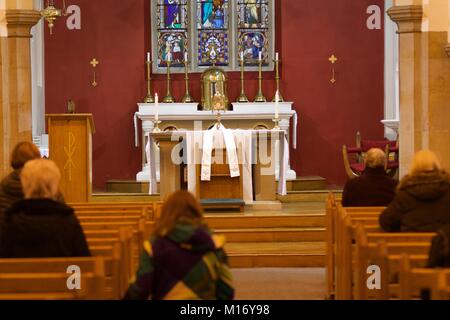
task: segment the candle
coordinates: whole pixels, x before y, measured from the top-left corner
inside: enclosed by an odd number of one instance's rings
[[[274,60],[278,61],[279,59],[279,54],[280,53],[276,52],[276,59]]]
[[[185,52],[185,62],[188,62],[188,54],[189,53]]]
[[[171,55],[172,57],[171,52],[171,44],[169,44],[168,50],[169,48],[167,55],[167,62],[171,62]]]
[[[262,51],[259,51],[259,61],[262,61]]]
[[[150,62],[151,61],[151,57],[150,52],[147,52],[147,62]]]
[[[244,54],[242,50],[240,53],[240,58],[242,62],[244,59]]]
[[[159,100],[158,95],[159,94],[155,93],[155,121],[158,122],[159,120]]]
[[[279,91],[276,91],[275,98],[275,119],[279,119]]]

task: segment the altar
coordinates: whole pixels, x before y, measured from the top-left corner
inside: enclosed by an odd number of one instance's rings
[[[136,176],[136,180],[140,182],[146,182],[150,181],[150,168],[148,160],[145,153],[145,147],[154,128],[155,118],[157,114],[160,122],[159,128],[163,131],[192,131],[207,130],[216,123],[216,115],[210,111],[198,111],[198,103],[160,103],[157,108],[155,104],[139,103],[138,110],[135,114],[134,118],[135,136],[135,143],[136,147],[142,145],[142,169]],[[266,103],[232,103],[232,110],[222,113],[221,120],[225,127],[231,129],[262,130],[271,130],[274,126],[273,119],[276,111],[275,103],[268,102]],[[293,107],[293,102],[280,102],[279,107],[280,129],[285,132],[289,145],[296,149],[297,145],[297,114]],[[158,148],[154,147],[152,152],[154,152],[156,172],[156,181],[160,181],[160,157]],[[286,170],[286,181],[295,180],[297,176],[295,171],[290,168],[290,164],[288,164]],[[278,181],[280,163],[275,163],[275,176]],[[139,119],[142,123],[142,131],[139,133]],[[277,153],[279,146],[277,143],[276,147]],[[292,131],[292,137],[289,135]]]
[[[188,190],[201,199],[233,199],[240,200],[250,203],[254,201],[273,201],[277,199],[277,194],[286,195],[286,171],[289,160],[289,154],[287,136],[283,130],[238,130],[227,129],[221,125],[208,130],[189,131],[155,132],[150,133],[146,156],[149,162],[150,188],[149,193],[153,195],[160,193],[161,199],[182,188]],[[159,144],[160,154],[160,167],[161,181],[158,189],[156,178],[155,153],[154,147]],[[280,163],[278,188],[275,182],[275,162]]]

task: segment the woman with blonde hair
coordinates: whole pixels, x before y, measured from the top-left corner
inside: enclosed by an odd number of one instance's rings
[[[60,171],[53,161],[44,159],[30,160],[25,164],[21,172],[20,177],[24,195],[24,199],[17,202],[6,211],[4,221],[0,231],[0,258],[28,258],[51,257],[72,257],[91,256],[88,247],[82,228],[74,213],[73,209],[62,203],[57,201],[59,194]]]
[[[141,256],[139,268],[134,282],[129,288],[124,299],[183,300],[228,300],[234,298],[234,290],[232,286],[232,277],[227,262],[227,257],[223,247],[225,243],[224,237],[213,235],[206,225],[200,204],[193,195],[185,191],[178,191],[170,196],[164,203],[160,219],[156,223],[150,241],[144,242],[144,251]]]
[[[385,211],[380,215],[380,225],[385,231],[396,232],[400,231],[435,232],[441,227],[450,223],[450,177],[448,173],[442,169],[438,158],[432,151],[424,150],[417,153],[414,158],[411,166],[410,173],[401,180],[395,197],[393,201]]]

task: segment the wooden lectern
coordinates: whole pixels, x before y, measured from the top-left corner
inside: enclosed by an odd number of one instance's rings
[[[49,151],[50,159],[54,161],[58,166],[61,172],[61,181],[60,186],[66,201],[71,203],[76,202],[88,202],[92,191],[92,136],[95,132],[94,124],[92,114],[55,114],[51,115],[46,115],[47,127],[49,138]]]

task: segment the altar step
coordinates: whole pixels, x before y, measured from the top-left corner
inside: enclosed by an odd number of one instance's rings
[[[264,243],[258,242],[256,243],[230,243],[225,246],[229,259],[230,266],[233,268],[282,268],[305,267],[324,267],[325,263],[325,242],[272,242]]]
[[[136,194],[143,193],[148,193],[149,186],[148,182],[139,182],[132,180],[109,180],[107,183],[107,193],[132,193]],[[325,190],[327,182],[326,179],[318,176],[305,176],[303,177],[299,177],[295,180],[291,181],[287,181],[287,191],[314,191]]]
[[[287,204],[281,212],[271,214],[259,212],[253,215],[213,215],[209,214],[205,217],[207,224],[219,234],[225,235],[227,239],[226,250],[229,257],[231,267],[236,268],[283,267],[323,267],[325,259],[325,217],[323,213],[310,213],[288,214],[282,213],[297,210],[299,206]],[[307,205],[306,210],[311,209]]]
[[[283,196],[278,195],[278,200],[283,203],[304,202],[325,202],[328,196],[329,192],[333,192],[339,200],[342,195],[342,189],[325,189],[323,190],[297,191],[288,191],[287,195]]]

